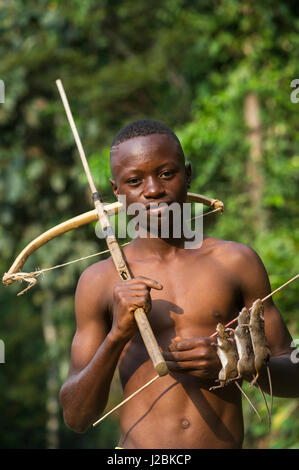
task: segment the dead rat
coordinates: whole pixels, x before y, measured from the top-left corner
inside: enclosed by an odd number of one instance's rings
[[[255,370],[256,374],[254,378],[251,383],[251,385],[258,384],[257,380],[262,369],[266,366],[268,375],[270,398],[271,396],[270,417],[272,413],[273,396],[272,391],[272,384],[269,366],[268,365],[270,357],[270,350],[266,339],[264,327],[264,315],[263,317],[264,310],[262,301],[258,298],[253,304],[250,314],[249,328],[254,354],[254,358]],[[269,428],[270,426],[270,418],[269,420]]]
[[[239,376],[244,378],[253,376],[255,372],[255,368],[254,353],[250,334],[249,327],[250,313],[246,307],[244,307],[239,314],[238,319],[238,323],[237,327],[233,330],[237,348],[239,359],[237,364],[237,368]]]
[[[227,384],[238,376],[237,364],[238,360],[238,356],[236,347],[234,342],[230,335],[229,331],[226,331],[224,326],[222,323],[218,323],[216,328],[217,334],[217,353],[221,362],[222,368],[219,373],[218,378],[220,385],[211,388],[211,390],[222,387]]]
[[[222,366],[222,368],[219,373],[218,378],[220,385],[218,386],[211,387],[210,390],[214,390],[218,388],[221,388],[233,381],[237,387],[247,400],[260,419],[261,420],[260,416],[258,412],[248,396],[242,388],[237,381],[237,379],[241,378],[238,370],[238,366],[239,358],[236,346],[234,339],[230,335],[230,331],[235,331],[230,329],[226,329],[220,322],[217,326],[216,330],[218,334],[217,339],[217,353],[220,359]]]
[[[244,307],[239,314],[238,319],[238,323],[237,327],[233,331],[236,343],[239,359],[237,365],[238,373],[239,377],[244,377],[242,378],[248,379],[254,376],[256,370],[255,367],[255,359],[249,326],[250,317],[250,313],[248,309]],[[268,418],[268,425],[270,422],[270,414],[265,396],[263,391],[260,386],[258,382],[257,383],[258,388],[262,396],[267,410]],[[260,420],[260,415],[253,406]]]

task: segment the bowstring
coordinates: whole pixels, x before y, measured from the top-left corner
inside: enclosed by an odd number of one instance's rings
[[[102,255],[107,253],[111,250],[107,249],[102,251],[73,260],[61,264],[27,273],[28,272],[20,272],[11,274],[10,277],[13,281],[25,281],[29,283],[29,286],[17,295],[21,295],[35,285],[34,279],[36,280],[37,277],[45,272],[64,267],[68,265],[88,259],[93,257]],[[222,210],[220,206],[219,208],[214,209],[205,213],[194,217],[188,220],[189,222],[196,219]],[[127,245],[131,242],[127,242],[119,246],[123,247]]]

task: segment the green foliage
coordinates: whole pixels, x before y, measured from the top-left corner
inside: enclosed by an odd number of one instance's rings
[[[0,238],[0,270],[5,272],[18,252],[35,237],[52,226],[92,208],[89,190],[55,84],[57,77],[63,80],[94,177],[106,201],[114,200],[109,181],[109,147],[114,134],[126,123],[144,116],[164,121],[177,132],[193,171],[192,191],[221,199],[225,204],[225,213],[205,219],[205,231],[211,235],[248,244],[258,252],[268,271],[273,289],[298,272],[298,249],[299,239],[297,201],[299,156],[298,151],[298,106],[290,101],[290,83],[296,76],[299,51],[299,21],[294,2],[253,2],[239,0],[199,1],[167,0],[163,2],[90,0],[67,2],[55,0],[13,0],[0,5],[0,77],[6,83],[6,103],[0,106],[0,203],[1,215]],[[0,335],[6,346],[6,364],[1,365],[0,383],[2,392],[0,408],[1,422],[5,432],[1,434],[0,448],[46,447],[47,397],[46,383],[53,366],[58,381],[56,395],[67,374],[71,341],[75,328],[73,301],[77,280],[89,261],[45,274],[37,286],[23,297],[15,297],[20,285],[1,289],[1,308]],[[265,425],[260,425],[245,402],[246,447],[299,448],[296,400],[275,399],[273,430],[269,436]],[[94,227],[90,226],[65,234],[34,254],[24,267],[29,271],[62,263],[104,249],[103,242],[94,236]],[[244,101],[248,93],[254,93],[258,98],[261,119],[262,159],[259,169],[263,179],[262,194],[258,206],[253,204],[250,190],[251,180],[246,167],[249,153],[248,132],[244,119]],[[119,431],[117,416],[83,436],[72,433],[66,428],[60,415],[59,446],[63,448],[114,447],[118,441]],[[276,302],[294,338],[298,336],[298,321],[295,310],[298,288],[293,284],[276,296]],[[48,306],[57,341],[50,347],[45,341],[44,324]],[[121,395],[117,377],[112,388],[112,403]],[[258,231],[254,221],[257,210],[262,215],[263,225]]]

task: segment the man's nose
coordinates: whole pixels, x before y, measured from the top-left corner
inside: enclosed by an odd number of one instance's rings
[[[159,179],[152,177],[148,177],[150,178],[147,178],[144,190],[144,197],[149,198],[157,198],[165,194],[165,190],[161,182]]]

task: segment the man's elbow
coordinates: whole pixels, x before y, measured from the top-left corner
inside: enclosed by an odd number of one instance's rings
[[[66,386],[62,386],[59,396],[59,400],[63,411],[63,416],[64,422],[69,429],[77,433],[82,434],[86,432],[90,426],[91,423],[86,421],[86,415],[82,417],[82,413],[76,412],[74,406],[70,406],[70,403],[73,403],[73,401],[69,394]]]
[[[106,402],[101,409],[89,409],[83,406],[81,402],[76,404],[74,397],[71,393],[70,387],[68,385],[70,384],[65,383],[60,390],[59,399],[63,412],[63,416],[64,422],[68,428],[77,433],[82,434],[86,432],[92,425],[96,420],[103,410],[105,408]]]
[[[63,413],[64,422],[69,429],[79,434],[83,434],[87,431],[90,426],[90,423],[83,422],[83,420],[81,420],[69,414],[64,410]]]

